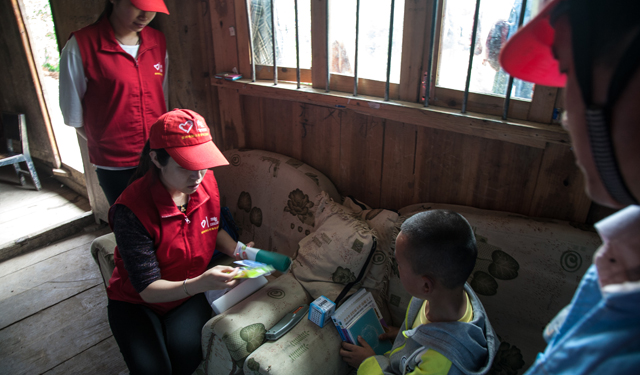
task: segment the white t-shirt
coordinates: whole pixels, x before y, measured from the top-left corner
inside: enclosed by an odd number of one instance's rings
[[[83,127],[83,112],[82,101],[87,89],[87,78],[85,77],[83,64],[78,44],[74,35],[68,41],[62,51],[60,61],[59,90],[59,103],[65,124],[77,128]],[[167,51],[165,58],[165,73],[163,83],[163,91],[167,108],[168,106],[168,74],[169,60]],[[138,53],[139,45],[126,45],[120,44],[121,48],[136,59]],[[96,166],[102,169],[111,170],[118,170],[131,169],[131,167],[112,167]]]

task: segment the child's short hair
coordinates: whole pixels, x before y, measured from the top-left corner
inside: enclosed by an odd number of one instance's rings
[[[453,211],[440,209],[425,211],[412,216],[402,224],[401,230],[407,241],[408,248],[405,254],[411,261],[413,271],[419,275],[427,275],[436,279],[445,287],[451,289],[464,285],[475,265],[477,254],[476,240],[471,226],[463,216]]]

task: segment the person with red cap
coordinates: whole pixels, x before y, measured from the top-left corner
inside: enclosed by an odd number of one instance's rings
[[[201,330],[213,313],[203,291],[228,288],[236,285],[237,268],[222,266],[209,267],[216,249],[232,257],[238,245],[220,226],[220,199],[216,180],[211,169],[229,163],[212,141],[209,129],[203,118],[195,112],[184,109],[175,109],[158,118],[150,130],[150,137],[143,150],[138,168],[129,185],[109,210],[109,222],[115,234],[117,245],[114,255],[115,268],[108,284],[108,317],[112,332],[131,374],[191,374],[202,361]]]
[[[604,242],[594,255],[593,263],[583,277],[571,303],[557,315],[542,333],[548,344],[544,352],[540,354],[526,374],[637,374],[640,370],[640,219],[640,113],[640,1],[633,0],[546,0],[539,14],[510,39],[501,52],[500,61],[504,69],[512,76],[538,84],[565,88],[563,127],[569,132],[576,161],[585,178],[587,194],[596,202],[619,211],[594,225]]]
[[[60,106],[65,124],[76,128],[78,133],[87,140],[90,162],[95,165],[99,183],[111,206],[125,188],[137,165],[140,153],[149,135],[149,129],[155,120],[167,110],[167,81],[168,60],[165,37],[161,32],[147,26],[154,18],[157,12],[169,14],[163,0],[108,0],[104,12],[95,23],[72,33],[61,53],[59,94]]]

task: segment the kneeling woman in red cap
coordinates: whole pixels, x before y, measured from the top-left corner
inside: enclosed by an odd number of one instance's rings
[[[109,220],[118,244],[114,256],[116,266],[107,289],[109,299],[108,314],[111,329],[131,374],[191,374],[201,361],[201,329],[213,313],[203,293],[208,290],[231,287],[237,282],[231,279],[238,273],[237,269],[225,266],[208,267],[215,249],[232,256],[237,244],[224,230],[219,230],[220,208],[218,187],[211,168],[229,164],[213,142],[208,127],[201,116],[190,110],[176,109],[161,116],[150,129],[150,137],[143,151],[137,173],[130,184],[110,209]]]

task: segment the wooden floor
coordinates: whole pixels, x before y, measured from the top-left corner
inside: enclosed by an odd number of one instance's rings
[[[89,248],[94,238],[109,232],[106,226],[91,225],[76,235],[0,263],[0,361],[0,374],[129,374],[108,325],[106,309],[107,301],[105,289],[97,266],[91,256]],[[2,209],[0,224],[1,243],[9,236],[24,236],[33,230],[38,231],[52,226],[66,214],[67,209],[78,208],[82,213],[86,211],[76,194],[66,189],[58,190],[60,184],[43,179],[44,191],[35,192],[0,179],[0,202]],[[16,225],[20,215],[27,217],[20,225]],[[11,212],[12,220],[5,220]]]

